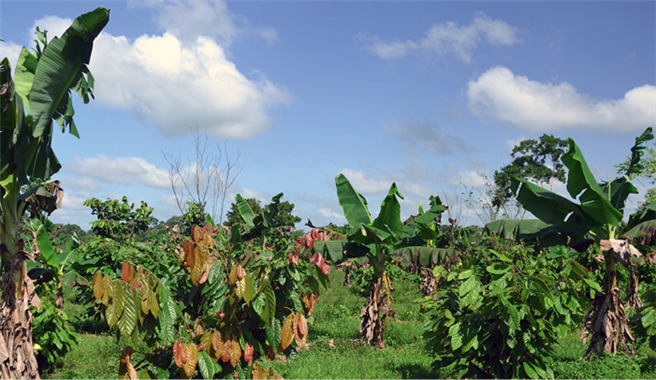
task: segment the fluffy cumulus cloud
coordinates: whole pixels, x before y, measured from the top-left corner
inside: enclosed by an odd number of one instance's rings
[[[392,122],[382,128],[384,132],[393,135],[400,141],[414,145],[418,145],[424,150],[432,154],[439,155],[447,155],[452,154],[456,151],[461,151],[467,149],[465,142],[456,136],[452,136],[441,129],[438,124],[427,119],[417,120],[412,118],[407,121],[402,123],[398,122]]]
[[[506,67],[495,67],[490,69],[475,80],[469,81],[467,93],[470,109],[478,115],[488,115],[522,129],[533,132],[541,132],[573,128],[585,128],[609,130],[638,130],[656,124],[656,86],[646,84],[627,91],[621,99],[596,100],[589,96],[579,93],[575,87],[565,82],[556,84],[533,81],[524,76],[516,75]]]
[[[116,36],[102,32],[95,41],[90,68],[96,80],[95,93],[97,102],[128,109],[141,119],[151,123],[164,134],[173,135],[187,133],[191,127],[198,126],[198,132],[216,138],[249,138],[272,128],[273,123],[268,114],[269,109],[277,105],[291,103],[291,97],[286,89],[271,81],[261,72],[253,72],[249,78],[237,68],[227,57],[225,48],[215,41],[221,41],[227,46],[235,35],[228,30],[220,30],[207,36],[195,33],[213,28],[203,26],[206,19],[202,19],[197,30],[182,26],[194,23],[166,22],[180,5],[172,2],[163,2],[161,10],[157,14],[162,25],[170,24],[172,29],[159,35],[143,35],[133,40],[123,36]],[[49,36],[60,35],[72,21],[55,17],[46,17],[34,23],[49,31]],[[216,7],[224,3],[213,3],[193,2],[179,12],[205,14],[201,7],[207,6]],[[270,40],[275,38],[275,31],[263,28],[264,38]],[[211,18],[230,16],[226,9]]]
[[[89,158],[76,158],[75,161],[68,170],[72,173],[94,179],[101,182],[106,182],[125,185],[135,183],[139,183],[148,187],[159,188],[166,188],[170,187],[170,181],[168,172],[146,161],[145,159],[137,157],[122,157],[111,159],[101,154],[97,156]]]
[[[472,22],[468,25],[461,26],[451,21],[434,25],[425,32],[425,36],[417,40],[398,41],[385,42],[377,37],[363,34],[359,37],[368,45],[364,49],[384,59],[396,59],[412,54],[424,54],[441,56],[454,55],[465,63],[470,63],[472,59],[472,54],[482,40],[492,45],[513,45],[519,41],[518,32],[516,28],[500,20],[493,20],[483,13],[477,13]]]
[[[191,126],[198,125],[198,131],[217,138],[248,138],[270,129],[273,123],[267,113],[269,107],[290,102],[290,97],[286,90],[269,81],[263,74],[258,74],[258,79],[249,79],[237,69],[235,65],[226,58],[225,50],[210,38],[200,37],[193,43],[184,44],[172,34],[165,33],[160,36],[142,36],[131,42],[124,36],[116,37],[104,33],[97,39],[90,67],[96,78],[96,97],[98,101],[129,109],[139,117],[152,122],[162,132],[173,135],[187,132]]]

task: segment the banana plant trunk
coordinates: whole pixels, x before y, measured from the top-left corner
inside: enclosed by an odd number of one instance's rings
[[[40,379],[37,362],[33,346],[32,333],[32,324],[33,316],[28,307],[33,306],[38,309],[42,306],[35,290],[34,282],[27,276],[26,258],[31,258],[30,254],[24,250],[24,243],[22,239],[17,239],[16,235],[10,236],[6,235],[0,247],[2,254],[2,298],[0,308],[0,379]]]
[[[372,344],[379,349],[384,349],[384,335],[388,318],[391,311],[392,298],[391,293],[393,289],[389,278],[384,271],[381,275],[375,276],[373,286],[370,291],[367,301],[361,312],[361,323],[359,329],[360,334],[362,334],[364,341],[368,344]]]
[[[620,295],[617,279],[617,272],[618,258],[622,257],[622,248],[618,246],[610,247],[620,240],[613,240],[601,241],[601,249],[605,254],[604,258],[606,266],[603,282],[604,290],[604,296],[595,305],[589,325],[592,336],[586,354],[588,358],[595,352],[601,355],[606,352],[616,354],[620,347],[625,354],[634,355],[633,345],[635,341],[629,327],[629,320],[626,314]],[[629,243],[618,243],[627,245]]]

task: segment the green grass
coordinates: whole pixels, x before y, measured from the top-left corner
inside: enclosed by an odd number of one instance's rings
[[[82,334],[78,347],[66,355],[63,366],[50,373],[42,374],[42,378],[61,379],[98,379],[117,378],[121,349],[111,337],[105,336],[96,336],[88,334]]]

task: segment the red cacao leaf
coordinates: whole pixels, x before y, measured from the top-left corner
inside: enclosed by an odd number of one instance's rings
[[[236,272],[237,280],[241,280],[244,278],[245,272],[244,268],[240,265],[238,265],[236,269]]]
[[[232,354],[232,340],[228,337],[230,336],[226,334],[226,338],[223,342],[223,345],[221,353],[221,359],[224,363],[230,361]]]
[[[253,364],[253,359],[254,349],[253,345],[249,342],[246,342],[244,350],[244,359],[249,367]]]
[[[122,280],[126,283],[130,283],[132,279],[134,270],[134,268],[129,262],[125,261],[124,261],[122,265],[121,271],[122,273]]]

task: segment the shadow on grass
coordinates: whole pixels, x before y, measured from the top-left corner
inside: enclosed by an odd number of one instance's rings
[[[406,379],[424,379],[435,378],[436,374],[432,373],[430,368],[426,368],[422,366],[415,364],[403,364],[397,365],[391,364],[387,366],[390,370],[400,373],[401,378]]]

